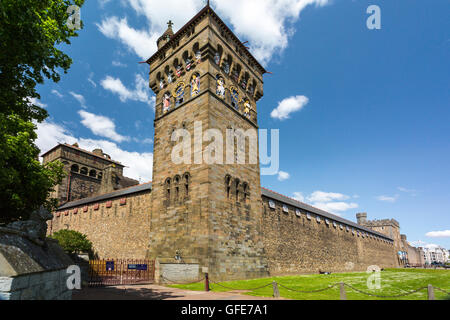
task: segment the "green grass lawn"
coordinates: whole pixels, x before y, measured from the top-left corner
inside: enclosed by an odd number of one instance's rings
[[[381,272],[381,289],[369,289],[367,285],[367,281],[370,274],[364,273],[339,273],[328,275],[318,275],[320,274],[275,277],[249,280],[223,282],[219,284],[238,290],[245,290],[260,287],[266,284],[270,284],[274,281],[291,289],[298,290],[308,291],[325,288],[336,283],[344,282],[360,290],[378,295],[391,296],[409,292],[430,284],[450,292],[450,270],[414,269],[387,269]],[[291,291],[279,286],[280,295],[285,298],[303,300],[339,300],[340,296],[339,285],[333,288],[323,292],[315,293],[302,293]],[[427,289],[424,289],[419,292],[404,297],[394,298],[379,298],[366,295],[355,291],[350,288],[346,287],[347,300],[427,300]],[[243,293],[254,296],[269,297],[273,296],[273,290],[271,284],[270,286],[252,291]],[[198,284],[180,285],[170,285],[176,288],[198,291],[204,290],[204,283],[196,283]],[[211,282],[210,287],[212,291],[220,292],[231,291]],[[435,296],[437,300],[450,299],[450,296],[435,289]]]

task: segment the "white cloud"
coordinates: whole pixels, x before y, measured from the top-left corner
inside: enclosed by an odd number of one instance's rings
[[[141,141],[143,144],[153,144],[153,139],[149,138],[147,138]]]
[[[381,196],[377,196],[376,199],[380,201],[393,203],[396,202],[399,197],[399,195],[392,196],[380,195]]]
[[[145,61],[157,50],[156,42],[160,35],[153,33],[152,35],[146,30],[137,30],[129,26],[126,18],[120,19],[114,16],[104,19],[101,24],[96,24],[101,33],[107,37],[112,39],[116,39],[123,43],[128,49],[132,51]]]
[[[150,97],[149,90],[146,81],[141,74],[136,74],[135,83],[135,89],[128,89],[122,82],[119,78],[115,78],[108,76],[104,79],[101,82],[102,87],[107,90],[111,91],[113,93],[118,95],[120,100],[123,102],[130,100],[134,101],[138,101],[146,103],[154,109],[155,101],[155,96]]]
[[[443,231],[433,231],[426,233],[427,238],[428,237],[435,238],[445,238],[450,237],[450,230],[445,230]]]
[[[286,172],[282,171],[279,171],[278,174],[278,180],[280,181],[284,181],[290,178],[290,174]]]
[[[112,61],[112,65],[116,67],[127,67],[127,65],[122,63],[119,61]]]
[[[312,203],[312,206],[316,207],[325,211],[326,211],[339,215],[339,212],[343,212],[352,209],[358,208],[358,204],[354,203],[338,202],[315,202],[317,203]]]
[[[289,39],[295,32],[294,24],[298,19],[303,9],[309,5],[324,6],[330,1],[326,0],[281,0],[277,1],[269,0],[213,0],[212,3],[218,14],[230,21],[231,25],[238,36],[242,39],[248,40],[250,44],[250,50],[258,60],[265,65],[270,61],[274,54],[281,53],[288,45]]]
[[[149,152],[139,153],[137,152],[127,151],[120,148],[113,142],[103,140],[99,140],[80,138],[76,138],[63,127],[57,124],[46,121],[37,125],[37,130],[38,138],[36,142],[42,153],[48,151],[59,143],[67,143],[72,144],[77,142],[81,148],[89,151],[98,148],[102,149],[106,153],[110,155],[113,159],[120,162],[127,167],[124,168],[124,175],[136,179],[141,179],[144,181],[151,181],[152,177],[153,154]]]
[[[358,204],[353,202],[344,202],[352,197],[344,194],[338,193],[318,191],[315,191],[309,195],[305,197],[301,192],[294,192],[294,196],[293,198],[299,201],[307,203],[314,207],[316,207],[325,211],[340,215],[339,213],[352,209],[358,208]]]
[[[116,142],[130,141],[130,137],[126,137],[119,134],[116,131],[115,123],[109,118],[104,116],[97,115],[81,110],[78,112],[82,119],[81,123],[86,127],[90,129],[94,134],[99,136],[108,138]]]
[[[83,109],[84,109],[88,108],[86,106],[86,102],[84,96],[76,93],[72,91],[68,92],[78,101]]]
[[[46,108],[48,106],[45,104],[41,103],[38,99],[34,98],[29,98],[28,101],[29,99],[29,103],[30,103],[37,106],[42,108]]]
[[[54,89],[50,92],[52,93],[58,97],[61,98],[65,96],[63,95],[58,91],[55,89]]]
[[[415,241],[409,242],[411,246],[418,247],[422,247],[427,244],[426,243],[426,242],[419,240]]]
[[[350,198],[349,196],[339,193],[335,193],[319,191],[314,191],[307,199],[309,202],[320,203],[328,202],[336,200],[346,200]]]
[[[304,8],[310,5],[322,6],[328,4],[330,0],[281,0],[277,1],[269,0],[212,0],[212,6],[222,18],[226,19],[239,38],[249,41],[250,50],[261,63],[266,65],[275,54],[280,54],[288,45],[289,39],[295,32],[294,24],[298,19]],[[105,18],[97,27],[106,37],[120,41],[128,48],[143,59],[147,59],[157,50],[156,41],[167,28],[166,22],[170,19],[174,22],[175,28],[179,29],[186,23],[204,6],[204,2],[195,0],[184,0],[182,10],[176,10],[172,8],[180,8],[180,0],[124,0],[137,14],[146,18],[147,22],[146,28],[138,30],[129,25],[126,18],[119,19],[115,16]]]
[[[294,192],[293,194],[293,198],[298,201],[303,202],[305,202],[305,198],[303,194],[300,192]]]
[[[97,85],[93,80],[93,78],[92,80],[94,74],[95,73],[91,72],[88,78],[88,80],[95,89],[97,86]]]
[[[398,187],[397,189],[402,192],[409,194],[413,197],[417,196],[417,190],[404,188],[405,187]]]
[[[271,113],[271,117],[277,119],[282,120],[289,119],[290,114],[296,111],[298,111],[302,109],[309,101],[307,97],[300,95],[296,96],[293,96],[285,99],[280,102],[279,103],[276,109],[274,109]]]

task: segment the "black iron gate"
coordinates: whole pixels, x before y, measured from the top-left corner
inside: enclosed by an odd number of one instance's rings
[[[89,260],[89,286],[93,287],[96,286],[111,286],[118,285],[141,284],[154,283],[155,264],[154,260],[122,259],[109,259],[105,260]]]

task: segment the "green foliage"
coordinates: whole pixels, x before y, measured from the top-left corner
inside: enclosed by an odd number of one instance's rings
[[[6,116],[0,113],[0,130],[1,134],[0,145],[0,163],[2,168],[0,171],[0,203],[1,211],[0,222],[6,222],[21,219],[27,219],[30,213],[43,205],[51,212],[57,204],[55,199],[51,199],[49,196],[56,184],[60,183],[64,175],[62,162],[52,162],[42,166],[38,159],[39,149],[33,144],[36,138],[35,127],[31,122],[26,121],[15,115]]]
[[[56,199],[48,199],[55,185],[61,182],[63,171],[60,163],[52,163],[44,166],[38,161],[40,150],[35,146],[36,134],[36,122],[42,122],[48,115],[46,110],[32,103],[32,98],[40,99],[36,89],[37,84],[43,84],[45,78],[56,82],[60,81],[60,69],[66,74],[72,62],[70,57],[56,47],[63,43],[70,44],[69,38],[77,36],[76,30],[71,30],[66,24],[69,17],[67,10],[70,5],[82,5],[85,0],[1,0],[0,5],[0,167],[0,224],[27,218],[30,213],[43,205],[50,209],[57,205]]]
[[[73,230],[61,230],[54,233],[50,238],[56,239],[64,250],[69,254],[84,252],[90,253],[92,249],[92,243],[87,239],[86,235],[85,235]]]

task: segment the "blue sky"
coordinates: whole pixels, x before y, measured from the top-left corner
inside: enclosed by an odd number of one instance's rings
[[[251,52],[274,74],[264,75],[265,95],[258,104],[260,128],[280,129],[280,175],[262,177],[262,185],[353,220],[356,212],[367,212],[369,219],[394,218],[400,222],[402,231],[412,243],[437,244],[450,248],[450,231],[439,233],[450,229],[450,87],[450,39],[449,0],[436,0],[429,2],[410,0],[387,1],[377,0],[283,0],[276,3],[269,0],[217,0],[211,2],[214,9],[241,39],[250,43]],[[72,67],[58,84],[48,82],[39,88],[42,103],[51,114],[46,122],[38,126],[38,144],[44,152],[59,142],[78,143],[84,148],[93,149],[99,146],[117,160],[127,165],[126,174],[145,182],[151,179],[154,95],[148,87],[148,65],[139,63],[154,54],[157,38],[167,27],[165,23],[170,19],[175,21],[175,32],[202,7],[205,1],[185,0],[149,1],[137,0],[90,0],[80,11],[85,26],[71,46],[61,46],[74,60]],[[381,30],[369,30],[366,25],[368,5],[378,5],[381,10]]]

